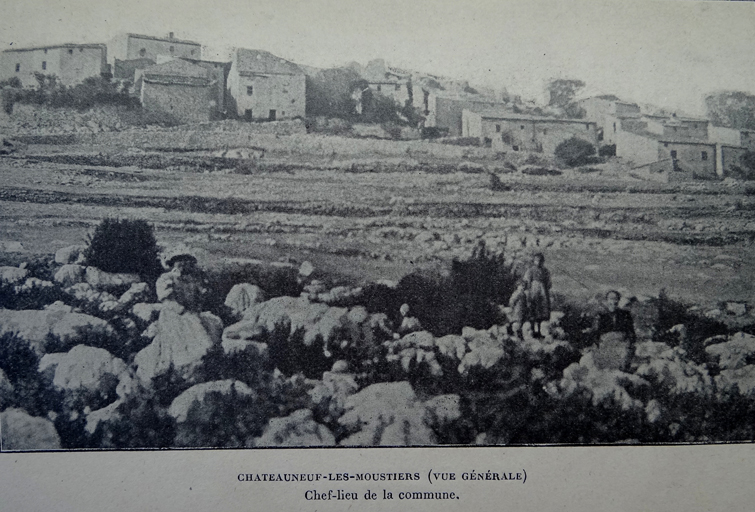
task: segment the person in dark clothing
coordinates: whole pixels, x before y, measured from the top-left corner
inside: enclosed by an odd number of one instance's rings
[[[598,338],[607,333],[622,333],[626,341],[632,343],[636,342],[636,336],[634,328],[634,323],[630,312],[618,307],[621,297],[619,291],[611,290],[606,295],[606,311],[598,315],[594,330]]]

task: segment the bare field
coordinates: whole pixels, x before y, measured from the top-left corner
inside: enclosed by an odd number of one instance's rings
[[[139,151],[113,147],[29,145],[24,151],[0,159],[0,229],[3,242],[20,241],[25,253],[48,254],[63,246],[83,242],[89,229],[106,216],[137,218],[154,222],[160,243],[183,241],[203,250],[205,266],[230,258],[309,260],[336,279],[348,282],[399,278],[416,267],[444,268],[450,259],[467,256],[481,238],[489,248],[512,254],[543,250],[553,274],[557,293],[581,298],[612,287],[653,296],[663,289],[687,301],[705,305],[726,300],[755,301],[752,284],[755,265],[755,190],[744,184],[712,182],[663,184],[641,181],[622,174],[620,166],[605,166],[601,172],[581,173],[567,170],[560,176],[529,176],[505,170],[500,161],[432,158],[424,161],[366,154],[359,157],[308,155],[297,152],[270,152],[262,161],[211,156],[207,151]],[[488,170],[496,173],[509,191],[491,191]]]

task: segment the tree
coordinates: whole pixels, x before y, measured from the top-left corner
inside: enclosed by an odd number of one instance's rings
[[[560,143],[555,150],[555,156],[564,162],[567,166],[572,167],[588,164],[592,162],[596,151],[594,146],[590,143],[577,137],[573,137]]]
[[[313,116],[338,117],[344,119],[350,119],[355,115],[356,103],[352,97],[352,93],[361,77],[353,70],[348,68],[334,68],[320,71],[315,76],[307,76],[306,85],[306,104],[307,116]]]
[[[574,79],[555,79],[550,81],[547,87],[547,91],[549,94],[549,101],[548,105],[558,107],[565,108],[574,102],[577,92],[587,85],[583,81]]]
[[[714,125],[738,129],[755,129],[755,95],[739,91],[720,91],[706,96],[705,100],[708,116]]]
[[[583,118],[586,112],[574,100],[578,91],[586,85],[584,81],[573,79],[555,79],[548,83],[547,90],[549,97],[549,106],[561,108],[566,116],[572,118]]]

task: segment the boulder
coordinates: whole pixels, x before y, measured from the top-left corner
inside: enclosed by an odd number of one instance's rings
[[[359,387],[355,380],[353,375],[343,373],[331,372],[324,372],[323,377],[321,381],[317,381],[313,388],[308,391],[311,400],[315,408],[319,410],[324,417],[334,420],[340,417],[345,410],[348,397],[352,395],[358,391]]]
[[[131,313],[136,317],[145,323],[149,323],[153,322],[157,319],[162,308],[163,307],[161,303],[136,303],[131,309]]]
[[[300,409],[285,417],[270,419],[262,435],[254,441],[255,446],[270,447],[303,447],[326,446],[336,446],[335,438],[328,428],[312,419],[312,411],[308,409]]]
[[[720,368],[734,370],[744,367],[755,355],[755,336],[741,332],[738,332],[730,337],[725,343],[718,343],[707,346],[705,350],[710,356],[717,357]]]
[[[23,269],[18,267],[4,266],[0,266],[0,284],[18,285],[24,282],[30,272],[26,269]]]
[[[85,278],[85,267],[74,264],[65,264],[58,270],[54,276],[54,281],[64,287],[69,287],[84,282]]]
[[[228,379],[229,380],[215,381],[194,385],[175,398],[169,407],[168,414],[175,419],[177,423],[181,423],[186,422],[189,417],[190,410],[194,407],[200,410],[204,409],[208,412],[215,407],[214,400],[210,398],[213,394],[217,398],[227,398],[233,395],[243,397],[249,397],[254,396],[254,392],[244,383],[240,381]]]
[[[224,304],[230,308],[235,314],[242,315],[248,309],[264,301],[265,297],[264,291],[258,286],[247,283],[241,283],[233,286],[226,298]]]
[[[49,419],[31,416],[21,409],[10,408],[0,414],[0,432],[2,436],[2,450],[7,451],[38,450],[55,450],[61,448],[60,438],[53,424]]]
[[[138,283],[142,280],[137,274],[123,273],[111,273],[103,271],[95,267],[88,266],[85,271],[85,278],[86,282],[96,289],[102,291],[106,291]]]
[[[55,348],[59,350],[74,346],[80,338],[93,339],[103,337],[108,338],[115,335],[114,330],[106,321],[93,316],[80,313],[71,312],[69,307],[52,307],[45,310],[21,310],[17,311],[0,309],[0,335],[9,332],[17,332],[21,338],[29,342],[32,347],[40,355],[46,352],[46,344],[48,336],[52,335],[58,338],[63,345]]]
[[[100,402],[108,403],[117,397],[116,388],[122,379],[129,378],[127,365],[120,359],[115,357],[103,349],[78,344],[66,353],[48,354],[42,357],[39,367],[40,372],[45,372],[54,369],[53,385],[58,389],[70,395],[82,397],[85,401],[94,399]]]
[[[194,380],[194,371],[201,366],[203,357],[214,347],[221,344],[222,322],[218,317],[206,312],[199,314],[187,312],[179,313],[172,308],[163,308],[156,324],[156,335],[151,343],[135,355],[134,363],[137,367],[137,377],[148,384],[156,377],[164,374],[172,368],[184,380],[190,382]]]
[[[73,245],[59,249],[55,254],[55,262],[63,265],[70,264],[82,264],[84,261],[84,254],[85,247],[78,245]]]
[[[755,364],[740,366],[739,368],[722,370],[715,380],[719,392],[726,393],[730,392],[736,387],[739,394],[748,397],[755,397]]]
[[[315,269],[313,265],[308,261],[304,261],[299,268],[298,272],[301,277],[308,278],[314,273]]]
[[[149,284],[142,282],[131,284],[131,287],[118,298],[118,303],[125,307],[129,307],[134,304],[138,303],[142,303],[149,299],[150,295]]]
[[[747,312],[747,304],[742,302],[726,302],[726,309],[727,313],[736,316],[744,316]]]
[[[50,288],[55,286],[55,284],[49,281],[43,280],[36,278],[32,277],[26,279],[22,285],[16,285],[13,290],[17,293],[21,292],[28,291],[35,288],[39,289],[42,288]]]

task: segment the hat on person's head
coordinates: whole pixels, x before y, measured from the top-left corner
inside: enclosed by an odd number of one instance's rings
[[[197,259],[192,250],[183,244],[179,244],[168,249],[161,254],[161,263],[165,269],[170,269],[178,261],[191,261],[196,264]]]

